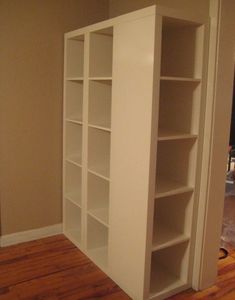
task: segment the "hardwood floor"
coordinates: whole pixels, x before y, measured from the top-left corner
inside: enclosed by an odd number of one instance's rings
[[[100,299],[109,300],[131,300],[128,296],[110,279],[102,272],[85,256],[69,241],[61,234],[56,236],[0,249],[0,300],[86,300]],[[170,298],[172,300],[194,300],[201,299],[205,300],[210,299],[235,300],[235,252],[232,252],[230,256],[223,260],[219,260],[219,271],[217,283],[212,288],[196,293],[192,289]]]
[[[117,285],[102,272],[68,240],[62,235],[52,237],[0,249],[0,300],[53,300],[64,299],[68,300],[93,299],[128,300],[130,299]]]

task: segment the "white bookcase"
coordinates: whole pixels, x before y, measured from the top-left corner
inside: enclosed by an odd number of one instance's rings
[[[67,33],[65,37],[64,100],[64,132],[63,187],[64,233],[69,238],[125,291],[135,300],[164,299],[190,286],[192,281],[197,200],[201,167],[200,153],[203,128],[203,113],[205,82],[204,58],[207,27],[207,21],[199,17],[157,6],[153,6],[148,8]]]

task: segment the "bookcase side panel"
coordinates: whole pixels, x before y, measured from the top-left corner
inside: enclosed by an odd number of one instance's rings
[[[149,187],[149,174],[150,156],[153,83],[154,42],[155,26],[155,16],[153,15],[114,26],[114,45],[112,111],[111,165],[110,182],[110,229],[109,248],[110,276],[134,299],[138,300],[143,299],[145,271],[146,240]]]

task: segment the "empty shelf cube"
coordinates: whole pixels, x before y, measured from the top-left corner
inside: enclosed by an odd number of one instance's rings
[[[66,60],[66,77],[69,78],[76,78],[83,77],[84,75],[84,36],[82,35],[83,36],[74,37],[70,39],[67,40],[66,46],[67,52],[66,50],[67,55]]]
[[[66,154],[66,159],[71,161],[77,164],[81,164],[82,162],[82,125],[66,122],[65,134],[67,135],[65,136],[66,142],[66,150],[65,148]]]
[[[66,119],[69,120],[80,122],[82,122],[83,106],[83,81],[66,81],[65,87],[66,91],[65,90],[66,98],[65,110],[66,112]]]
[[[181,140],[165,141],[158,144],[157,157],[157,164],[156,187],[156,198],[167,196],[188,190],[192,190],[195,184],[195,171],[194,173],[196,167],[194,158],[196,151],[196,144],[195,140],[188,139],[190,140]]]
[[[184,193],[159,199],[158,198],[155,202],[154,225],[153,230],[153,246],[152,250],[154,251],[174,245],[182,242],[188,240],[191,235],[191,226],[192,214],[193,202],[192,191]]]
[[[111,96],[112,82],[111,80],[95,81],[91,80],[90,82],[89,91],[89,124],[98,126],[110,129],[111,125]]]
[[[109,178],[110,170],[110,133],[105,131],[93,128],[89,128],[88,135],[88,169],[100,175],[106,177],[104,178]]]
[[[90,38],[90,71],[89,73],[90,77],[111,77],[112,75],[112,68],[113,46],[113,28],[111,27],[112,28],[107,28],[102,30],[91,33]]]
[[[154,296],[163,294],[179,287],[186,285],[188,278],[188,272],[187,267],[189,255],[189,251],[188,242],[183,243],[166,249],[163,249],[152,253],[151,272],[150,295],[150,299]]]
[[[81,195],[82,177],[82,170],[80,167],[73,164],[69,162],[66,162],[65,165],[65,198],[70,200],[80,206],[81,204]]]
[[[174,136],[187,134],[196,135],[198,134],[199,126],[200,104],[200,91],[201,89],[198,83],[192,82],[187,82],[179,81],[181,82],[169,81],[161,81],[160,90],[160,96],[159,119],[159,136],[164,137],[170,136],[173,138]]]
[[[87,227],[87,247],[88,253],[92,258],[97,265],[100,266],[104,267],[107,265],[108,253],[108,231],[107,227],[103,225],[95,219],[92,217],[88,215],[87,222],[88,222]]]
[[[88,172],[88,212],[90,212],[95,218],[101,222],[106,225],[108,225],[109,221],[109,183],[108,181]]]
[[[79,245],[81,242],[81,208],[77,206],[69,200],[67,198],[65,202],[64,219],[64,229],[66,233],[72,240],[75,244]]]
[[[165,17],[163,20],[162,45],[161,76],[174,76],[179,77],[194,78],[201,77],[202,63],[202,52],[203,50],[201,46],[203,42],[203,26],[198,25],[197,23],[189,22],[172,18]]]

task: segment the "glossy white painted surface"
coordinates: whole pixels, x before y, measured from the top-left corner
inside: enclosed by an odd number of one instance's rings
[[[117,25],[114,30],[114,50],[113,83],[112,126],[111,160],[110,213],[110,249],[109,253],[111,273],[115,279],[130,295],[134,299],[143,299],[143,284],[145,260],[145,250],[147,223],[147,214],[149,179],[151,121],[153,78],[154,44],[154,28],[155,17],[152,15],[135,21]]]

